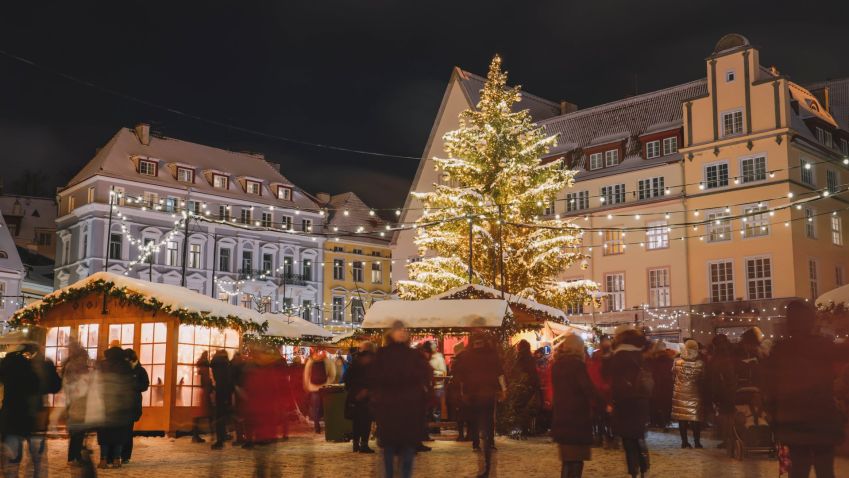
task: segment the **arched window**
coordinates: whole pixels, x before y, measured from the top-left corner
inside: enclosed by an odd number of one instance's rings
[[[8,258],[8,253],[6,251],[0,250],[0,259],[4,259]]]

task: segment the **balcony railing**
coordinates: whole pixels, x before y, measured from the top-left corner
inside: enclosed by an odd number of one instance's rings
[[[314,280],[311,277],[303,275],[253,269],[238,269],[239,280],[250,279],[273,280],[278,283],[290,285],[306,285]]]

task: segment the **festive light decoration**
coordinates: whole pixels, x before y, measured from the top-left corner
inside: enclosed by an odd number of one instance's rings
[[[435,158],[436,166],[458,186],[439,184],[433,192],[415,194],[426,212],[417,224],[429,223],[430,227],[418,227],[415,241],[423,257],[429,250],[437,254],[407,265],[411,280],[398,282],[401,297],[411,299],[429,297],[469,282],[466,272],[471,256],[472,281],[554,306],[587,301],[596,284],[566,288],[554,279],[562,269],[585,258],[580,248],[581,230],[568,221],[538,218],[540,205],[551,203],[556,195],[573,184],[575,172],[562,167],[562,159],[545,163],[541,160],[556,143],[556,136],[546,136],[543,128],[534,125],[528,111],[512,112],[511,107],[521,98],[518,88],[507,88],[507,75],[501,69],[501,60],[497,55],[491,62],[486,83],[476,109],[463,111],[460,116],[460,128],[444,135],[447,158]],[[527,223],[552,226],[552,228],[515,226],[507,223]]]

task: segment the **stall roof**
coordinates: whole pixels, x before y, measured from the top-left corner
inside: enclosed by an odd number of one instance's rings
[[[407,328],[455,328],[500,327],[508,311],[508,302],[500,299],[472,299],[442,300],[428,299],[417,301],[410,301],[398,300],[376,302],[369,308],[361,327],[367,329],[375,329],[388,328],[396,321],[402,321]]]
[[[567,315],[561,310],[550,306],[544,305],[529,299],[524,298],[508,293],[504,293],[503,297],[508,303],[520,304],[529,309],[546,314],[556,319],[567,321]],[[428,300],[437,299],[447,299],[459,293],[468,289],[473,289],[478,292],[494,297],[501,297],[502,292],[494,288],[478,284],[467,284],[449,290],[441,294],[433,296]]]
[[[266,313],[261,315],[267,322],[268,326],[264,335],[274,337],[278,337],[298,339],[306,337],[332,338],[334,334],[320,326],[296,316],[291,316],[280,314],[274,314]]]
[[[849,306],[849,285],[844,285],[827,292],[819,296],[815,301],[817,305],[822,305],[826,306],[833,302],[835,305],[843,303]]]
[[[73,289],[82,289],[99,281],[110,282],[117,288],[124,288],[128,291],[137,293],[147,298],[154,299],[172,311],[181,310],[191,313],[196,313],[207,316],[224,317],[236,317],[245,322],[251,322],[259,326],[263,325],[266,319],[257,311],[243,307],[230,304],[180,286],[160,283],[155,283],[108,272],[97,272],[66,287],[57,290],[38,301],[32,303],[17,311],[15,315],[42,306],[47,298],[59,298],[63,293]]]

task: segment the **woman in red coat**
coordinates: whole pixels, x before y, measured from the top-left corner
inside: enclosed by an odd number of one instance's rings
[[[252,438],[255,457],[255,476],[268,476],[270,470],[277,466],[271,461],[276,457],[275,445],[278,441],[286,418],[286,404],[289,393],[286,369],[279,364],[280,356],[272,346],[256,345],[250,353],[254,366],[247,370],[243,386],[244,400],[242,413],[248,433]]]

